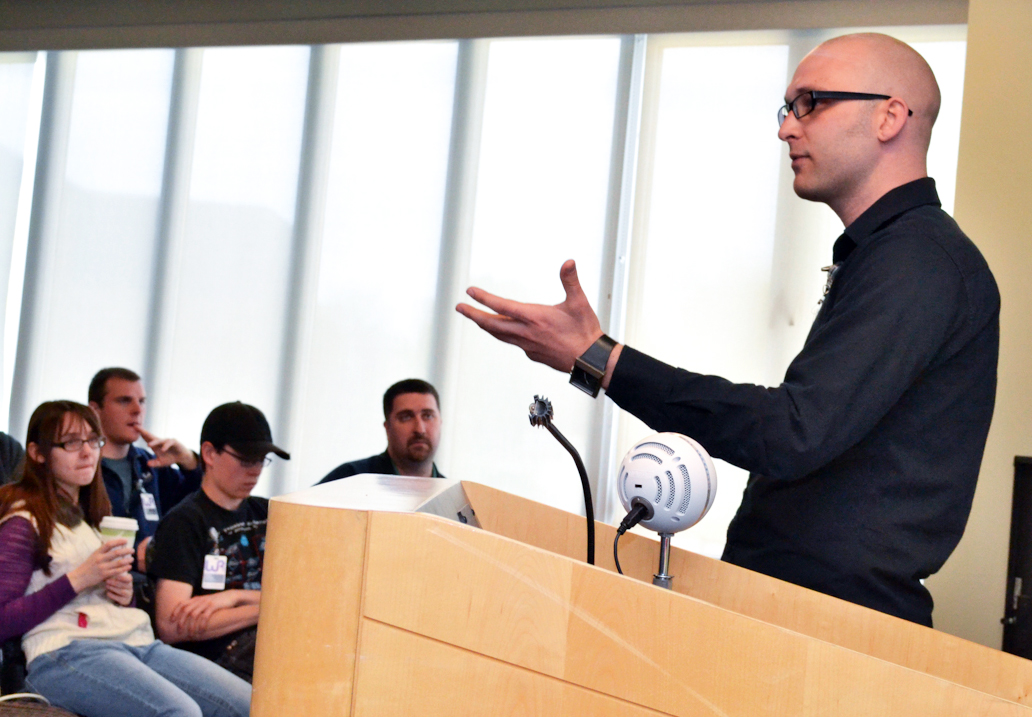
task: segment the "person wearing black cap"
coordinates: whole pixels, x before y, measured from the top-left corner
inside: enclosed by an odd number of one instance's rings
[[[157,579],[156,618],[159,637],[166,642],[198,653],[249,681],[252,677],[268,510],[268,499],[250,495],[264,467],[271,462],[270,452],[289,460],[290,454],[273,444],[270,427],[260,409],[237,401],[216,407],[203,423],[200,440],[204,472],[200,490],[185,499],[162,519],[154,539],[154,556],[148,571]]]

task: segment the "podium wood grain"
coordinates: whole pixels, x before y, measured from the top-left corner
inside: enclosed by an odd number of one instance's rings
[[[353,676],[358,645],[368,513],[310,506],[292,506],[272,500],[267,534],[256,658],[256,675],[252,700],[252,715],[348,715],[351,709]]]
[[[787,583],[776,579],[683,550],[672,549],[670,572],[674,575],[673,590],[750,617],[1014,701],[1032,707],[1032,662],[1027,660]],[[464,487],[485,529],[561,555],[583,559],[586,544],[583,518],[481,485],[470,483]],[[630,532],[620,539],[621,566],[627,574],[648,583],[658,564],[658,542]],[[610,548],[616,529],[600,522],[596,527],[596,563],[601,567],[615,571]]]
[[[372,717],[409,717],[415,713],[423,717],[482,717],[486,715],[580,715],[596,717],[652,717],[664,714],[593,692],[553,678],[497,660],[485,659],[481,655],[374,621],[368,621],[363,627],[363,646],[354,714]]]
[[[1016,701],[1027,693],[1031,663],[756,574],[678,551],[672,565],[680,593],[662,590],[645,581],[656,559],[654,542],[630,535],[620,559],[638,580],[613,574],[604,560],[595,568],[578,560],[583,549],[583,519],[469,482],[463,485],[483,531],[426,514],[339,509],[301,502],[271,501],[252,715],[575,715],[783,715],[1032,716],[1032,709]],[[607,526],[599,526],[599,545],[606,546]]]

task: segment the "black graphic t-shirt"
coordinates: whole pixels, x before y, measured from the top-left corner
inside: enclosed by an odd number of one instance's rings
[[[194,596],[211,594],[219,591],[202,588],[205,555],[221,555],[227,558],[225,589],[261,590],[261,584],[268,510],[268,499],[252,496],[245,499],[235,511],[226,510],[212,501],[201,489],[185,499],[161,520],[154,538],[154,559],[148,567],[152,577],[186,583],[192,586]],[[217,659],[237,634],[230,634],[204,641],[179,643],[175,646],[193,651],[210,659]]]

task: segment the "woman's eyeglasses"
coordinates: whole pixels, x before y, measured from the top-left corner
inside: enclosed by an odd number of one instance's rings
[[[55,442],[53,445],[69,452],[77,452],[81,450],[84,444],[88,445],[92,450],[98,450],[106,444],[106,439],[101,436],[95,436],[87,439],[72,439],[62,442]]]

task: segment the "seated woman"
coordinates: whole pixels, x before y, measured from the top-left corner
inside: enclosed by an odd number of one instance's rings
[[[68,400],[42,403],[29,419],[26,454],[13,483],[0,488],[0,640],[22,634],[27,661],[27,685],[59,706],[87,717],[163,715],[245,717],[249,711],[251,685],[200,656],[177,649],[155,640],[147,614],[130,606],[133,585],[129,573],[133,551],[123,538],[103,542],[96,528],[111,509],[98,463],[103,440],[97,418],[89,407]]]

